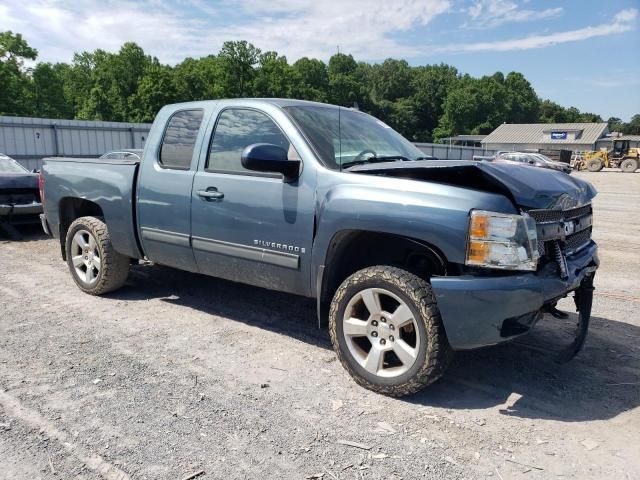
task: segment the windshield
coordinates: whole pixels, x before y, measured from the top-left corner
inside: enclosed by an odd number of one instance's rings
[[[424,153],[383,122],[367,114],[352,109],[317,106],[291,106],[283,108],[293,119],[311,143],[326,166],[337,170],[357,164],[384,161],[415,160],[425,158]]]
[[[14,160],[8,157],[0,157],[0,173],[18,173],[22,174],[26,173],[30,173],[29,171]]]

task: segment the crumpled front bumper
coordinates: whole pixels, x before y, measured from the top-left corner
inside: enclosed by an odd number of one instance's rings
[[[564,281],[552,269],[514,275],[494,276],[487,277],[470,275],[452,277],[432,277],[431,282],[449,342],[453,349],[460,350],[477,348],[491,345],[510,340],[528,331],[540,317],[543,306],[554,301],[579,287],[586,276],[593,273],[599,264],[596,244],[592,241],[588,246],[567,258],[568,278]],[[505,328],[512,324],[521,327],[520,329]]]

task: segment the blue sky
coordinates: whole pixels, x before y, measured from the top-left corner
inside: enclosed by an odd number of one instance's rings
[[[303,56],[327,59],[338,50],[355,55],[356,59],[377,62],[389,57],[406,59],[413,65],[444,62],[456,66],[461,72],[479,75],[516,70],[524,73],[541,97],[607,117],[617,116],[627,120],[640,110],[640,0],[574,0],[553,2],[528,0],[269,0],[44,0],[30,1],[0,0],[0,30],[20,31],[38,51],[42,61],[70,61],[74,52],[101,48],[115,52],[124,41],[134,41],[164,62],[173,64],[188,56],[197,57],[217,52],[224,40],[246,39],[264,50],[276,50],[293,61]]]

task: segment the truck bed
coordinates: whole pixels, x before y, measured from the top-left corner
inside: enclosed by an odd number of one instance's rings
[[[42,172],[44,181],[45,214],[52,233],[56,238],[65,234],[67,226],[60,218],[64,218],[64,210],[76,208],[78,202],[89,201],[99,206],[101,213],[109,227],[113,245],[118,252],[133,258],[141,258],[143,255],[137,239],[135,205],[135,189],[139,164],[139,160],[56,157],[50,157],[43,160]]]

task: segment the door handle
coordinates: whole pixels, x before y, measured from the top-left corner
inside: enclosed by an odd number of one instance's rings
[[[205,190],[199,190],[197,191],[197,195],[207,200],[216,200],[224,198],[224,193],[220,192],[214,187],[210,187]]]

